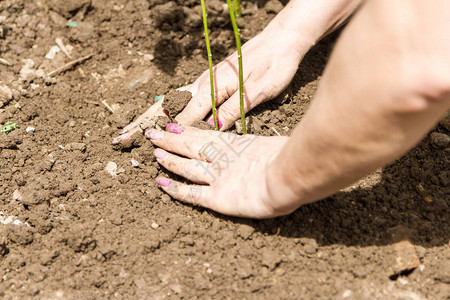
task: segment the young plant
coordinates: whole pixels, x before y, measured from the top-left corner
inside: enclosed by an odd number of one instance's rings
[[[202,13],[205,39],[207,51],[209,66],[210,80],[211,98],[212,106],[212,110],[214,121],[214,125],[216,130],[219,130],[219,126],[218,124],[216,108],[215,99],[215,94],[213,78],[213,72],[212,57],[209,39],[207,23],[207,16],[206,11],[205,0],[201,0]]]
[[[12,131],[20,127],[15,123],[12,123],[8,121],[7,121],[4,126],[1,126],[0,124],[0,131],[5,135],[7,135]]]
[[[245,111],[244,107],[243,86],[243,72],[242,57],[241,44],[239,30],[238,25],[237,27],[235,12],[231,0],[227,0],[227,3],[235,37],[237,49],[238,58],[239,78],[239,85],[240,103],[240,107],[242,127],[243,132],[244,136],[247,132],[246,130]],[[239,2],[235,4],[235,9],[238,9],[238,13],[240,14],[240,0],[236,0]]]
[[[235,15],[239,18],[242,16],[241,11],[241,0],[234,0],[233,6],[234,6]]]

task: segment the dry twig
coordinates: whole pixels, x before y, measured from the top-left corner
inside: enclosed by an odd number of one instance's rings
[[[74,67],[76,65],[85,61],[89,59],[94,55],[92,54],[90,54],[85,56],[70,62],[54,70],[47,74],[47,75],[51,77],[55,75],[70,69]]]
[[[61,38],[56,38],[55,41],[56,43],[63,52],[68,58],[72,59],[72,58],[69,52],[65,46]]]
[[[0,58],[0,63],[6,65],[7,66],[11,66],[12,64],[8,61],[6,59]]]
[[[114,113],[115,112],[113,108],[112,110],[112,107],[104,100],[102,100],[101,103],[112,113]]]

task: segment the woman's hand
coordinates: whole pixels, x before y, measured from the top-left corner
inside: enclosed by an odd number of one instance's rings
[[[272,99],[278,95],[288,86],[296,72],[299,64],[305,54],[312,46],[311,42],[278,25],[274,20],[264,31],[242,46],[243,57],[244,99],[246,112],[263,102]],[[240,116],[239,79],[237,54],[235,53],[214,67],[214,80],[216,95],[216,103],[220,128],[224,130],[230,128]],[[193,84],[178,89],[190,91],[193,97],[184,110],[175,118],[179,124],[190,125],[196,121],[203,120],[208,116],[207,120],[212,126],[214,122],[210,115],[212,108],[210,92],[210,83],[209,70],[206,70]],[[163,98],[153,105],[135,121],[123,129],[118,137],[113,140],[113,144],[121,144],[126,147],[130,146],[131,136],[137,132],[142,132],[139,123],[144,119],[164,114],[161,104]]]
[[[148,130],[145,135],[159,148],[154,151],[157,161],[168,170],[185,178],[195,184],[179,182],[165,177],[160,177],[156,180],[163,190],[177,200],[205,207],[223,214],[242,217],[257,218],[269,218],[290,213],[300,205],[293,203],[286,203],[280,198],[269,196],[267,178],[267,167],[279,152],[287,140],[287,137],[265,137],[250,135],[241,136],[229,133],[196,129],[196,128],[174,124],[169,124],[166,131]]]

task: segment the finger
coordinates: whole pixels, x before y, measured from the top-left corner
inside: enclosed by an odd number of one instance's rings
[[[180,124],[169,123],[166,128],[167,132],[151,129],[146,132],[145,136],[151,140],[153,144],[170,152],[178,154],[187,157],[201,160],[202,158],[199,154],[200,149],[207,143],[216,137],[219,132],[210,130],[201,130],[193,127],[180,125]]]
[[[211,91],[210,84],[209,70],[206,70],[193,85],[197,85],[198,93],[193,93],[193,97],[185,108],[176,118],[177,121],[183,124],[191,124],[195,121],[203,119],[212,109]],[[238,70],[235,66],[237,62],[236,55],[233,55],[214,67],[213,74],[214,78],[215,102],[216,108],[237,91],[239,85],[238,76]]]
[[[232,96],[219,107],[217,111],[217,115],[218,119],[222,125],[221,130],[227,129],[233,126],[236,120],[240,119],[241,115],[240,106],[240,94],[237,90]],[[252,109],[261,103],[263,98],[265,100],[264,94],[259,90],[257,86],[249,84],[245,86],[245,91],[249,91],[248,93],[244,93],[244,109],[245,113],[249,112]],[[208,123],[213,123],[214,121],[211,115],[208,119]]]
[[[180,157],[176,155],[171,154],[163,149],[156,149],[154,153],[157,160],[162,166],[168,170],[193,182],[203,184],[208,184],[215,180],[215,176],[210,169],[209,163],[194,159],[188,159]]]
[[[211,199],[212,193],[211,187],[203,185],[189,185],[172,180],[168,178],[162,177],[158,177],[156,181],[164,191],[174,198],[178,200],[183,202],[208,208],[211,208],[209,199]]]

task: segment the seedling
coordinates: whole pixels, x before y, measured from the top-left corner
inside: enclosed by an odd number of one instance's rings
[[[243,134],[245,135],[246,133],[245,111],[244,107],[243,86],[243,71],[242,56],[240,36],[239,29],[236,22],[235,10],[234,10],[232,5],[231,0],[227,0],[227,3],[235,37],[237,49],[238,58],[239,78],[239,84],[240,106],[241,118]],[[234,8],[238,11],[238,15],[240,15],[240,0],[237,0]]]
[[[0,130],[4,135],[8,135],[11,132],[19,127],[16,123],[12,123],[9,121],[8,120],[4,126],[1,126],[0,124]]]
[[[246,135],[245,113],[243,91],[243,71],[242,56],[240,36],[239,29],[236,22],[236,14],[239,18],[241,15],[241,6],[240,0],[233,0],[233,5],[231,0],[227,0],[227,4],[234,33],[236,42],[238,57],[239,82],[240,107],[242,126],[243,134]],[[219,129],[216,110],[214,85],[213,78],[213,74],[212,57],[209,39],[207,23],[207,16],[206,11],[205,0],[201,0],[203,22],[204,26],[204,32],[207,51],[209,66],[211,95],[212,109],[215,127],[216,131]]]
[[[215,99],[215,94],[213,78],[213,74],[212,55],[210,47],[210,46],[207,23],[207,16],[206,11],[205,0],[201,0],[202,13],[204,28],[204,32],[205,40],[207,51],[209,65],[210,83],[211,94],[212,110],[214,121],[214,125],[216,130],[219,130],[216,108]]]
[[[234,6],[235,15],[239,18],[242,16],[241,13],[241,0],[234,0],[233,4]]]

